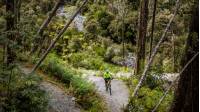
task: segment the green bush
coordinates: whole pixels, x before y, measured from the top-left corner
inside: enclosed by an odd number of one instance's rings
[[[67,48],[70,49],[70,52],[77,52],[81,50],[82,48],[82,44],[81,39],[75,38],[71,39],[73,40],[69,40],[71,41],[67,44],[69,44]]]
[[[115,55],[114,48],[112,47],[108,47],[104,56],[104,60],[108,62],[111,62],[112,59]]]
[[[80,52],[76,53],[73,53],[69,55],[68,59],[69,63],[70,63],[75,67],[77,68],[78,67],[84,66],[84,62],[83,61],[88,57],[87,54],[83,53],[78,53]]]
[[[94,46],[94,49],[97,55],[98,54],[100,56],[104,56],[105,52],[106,54],[106,49],[104,47],[100,46]]]
[[[143,83],[147,86],[149,87],[147,88],[153,89],[159,86],[160,85],[164,84],[164,83],[160,78],[159,74],[152,73],[151,75],[149,74],[146,78],[145,82]],[[155,76],[152,76],[153,75]]]
[[[164,92],[162,89],[161,90],[157,84],[153,89],[148,87],[150,86],[148,85],[144,85],[143,88],[142,86],[138,92],[138,96],[134,98],[130,98],[129,104],[128,105],[125,111],[126,112],[149,112],[153,110],[153,109],[156,105],[162,96],[163,96]],[[168,107],[170,107],[170,105],[173,99],[173,95],[171,91],[170,91],[161,104],[157,110],[157,112],[166,112],[168,111]],[[135,77],[132,81],[133,89],[138,83],[138,81]],[[149,80],[148,78],[147,80]]]
[[[48,98],[45,92],[39,88],[39,84],[40,80],[37,76],[33,74],[29,76],[26,75],[22,73],[16,68],[13,69],[8,71],[2,71],[2,68],[0,71],[0,79],[2,79],[0,82],[0,101],[2,105],[1,105],[0,109],[1,109],[6,112],[45,112],[47,111],[48,99],[47,101]]]
[[[52,54],[46,59],[46,60],[40,67],[42,71],[56,77],[67,85],[69,86],[72,78],[75,73],[72,70],[64,68],[62,64],[64,63],[60,62],[62,61],[58,59],[57,56],[56,56]]]
[[[92,55],[87,52],[79,52],[77,53],[72,53],[68,58],[69,64],[70,62],[73,66],[74,67],[79,68],[77,67],[82,67],[88,69],[92,69],[99,70],[100,68],[103,64],[103,58],[102,58],[99,56],[90,56]]]
[[[107,48],[106,52],[104,56],[104,60],[108,62],[112,62],[112,59],[116,56],[120,57],[121,56],[122,58],[123,52],[123,47],[119,45],[114,45],[112,46]],[[127,55],[128,52],[126,48],[124,50],[124,55]]]
[[[111,61],[114,63],[116,63],[116,64],[123,61],[123,57],[118,56],[114,56]]]
[[[71,84],[73,88],[73,93],[74,93],[76,98],[78,98],[77,100],[78,104],[82,106],[85,110],[90,110],[92,112],[101,111],[105,111],[105,107],[103,106],[105,106],[102,102],[97,94],[96,94],[94,86],[90,83],[85,80],[87,79],[83,79],[79,77],[75,76],[74,78],[73,76],[72,84]]]

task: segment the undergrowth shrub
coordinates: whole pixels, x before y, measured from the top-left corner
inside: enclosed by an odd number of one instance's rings
[[[62,63],[63,64],[56,56],[51,54],[44,62],[40,67],[42,71],[48,74],[57,78],[67,85],[69,87],[71,81],[73,76],[75,73],[75,72],[71,70],[64,67],[63,67]]]
[[[163,85],[164,83],[164,81],[162,81],[161,77],[155,74],[151,75],[149,75],[146,77],[146,81],[145,79],[144,85],[148,86],[148,88],[153,89],[159,86],[159,85]]]
[[[72,84],[71,84],[73,88],[72,91],[74,95],[75,93],[75,97],[77,98],[78,105],[79,103],[84,109],[88,110],[88,109],[93,112],[99,111],[99,110],[103,111],[105,107],[103,107],[104,104],[102,102],[99,96],[96,94],[94,86],[90,83],[86,81],[86,80],[76,76],[73,79]]]
[[[149,83],[151,82],[152,84],[152,81],[146,81],[146,83],[140,89],[138,92],[138,93],[137,97],[131,98],[130,99],[129,103],[126,109],[125,108],[125,112],[149,112],[153,110],[153,109],[156,105],[160,99],[164,94],[164,92],[162,88],[160,88],[160,85],[156,85],[159,83],[153,82],[153,86],[151,89],[151,86],[147,84],[147,82]],[[163,101],[160,105],[156,112],[167,112],[173,99],[173,93],[170,91]],[[132,88],[135,88],[138,83],[138,80],[135,78],[133,78],[132,83]],[[148,79],[146,80],[152,80],[150,79],[146,78]],[[153,77],[148,77],[151,78]],[[154,84],[155,83],[157,84]]]
[[[100,46],[94,46],[94,48],[93,48],[98,55],[103,57],[106,52],[106,49],[104,47],[99,45]]]
[[[5,112],[47,112],[48,98],[46,94],[45,91],[41,90],[39,87],[40,78],[33,74],[29,76],[26,75],[21,72],[20,71],[19,69],[15,68],[11,70],[5,70],[0,69],[0,80],[1,78],[0,85],[0,107],[0,111]]]
[[[70,56],[68,58],[69,63],[71,63],[74,67],[78,68],[76,67],[84,66],[83,60],[86,59],[87,55],[83,53],[74,53],[70,54]]]
[[[131,99],[130,103],[129,101],[128,110],[129,112],[148,112],[152,110],[153,110],[153,109],[158,102],[161,97],[162,97],[164,92],[158,88],[151,90],[150,88],[146,87],[142,87],[139,91],[138,96],[137,98]],[[167,95],[157,110],[157,112],[166,112],[168,111],[168,107],[170,107],[171,102],[173,98],[172,95],[172,93],[171,93]]]

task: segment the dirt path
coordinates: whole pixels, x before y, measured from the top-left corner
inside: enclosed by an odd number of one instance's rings
[[[99,74],[99,72],[98,71],[86,70],[79,70],[83,73],[83,77],[85,77],[89,79],[89,81],[90,81],[95,84],[96,88],[97,88],[97,92],[103,97],[106,102],[108,106],[108,109],[112,112],[123,112],[123,108],[128,104],[129,95],[129,91],[126,85],[123,81],[115,79],[111,81],[112,95],[110,96],[109,92],[106,92],[104,83],[104,79],[102,77],[98,77],[94,75]]]
[[[123,108],[128,104],[129,92],[126,86],[123,81],[117,80],[115,79],[111,81],[112,95],[110,96],[109,92],[106,92],[104,84],[104,79],[102,77],[90,76],[89,75],[89,80],[95,84],[99,93],[99,94],[103,96],[111,112],[123,112]]]
[[[80,109],[75,106],[75,102],[73,97],[68,95],[67,95],[65,91],[54,84],[48,81],[44,80],[43,80],[40,85],[40,88],[46,91],[49,95],[49,103],[48,112],[80,112]],[[27,68],[20,66],[20,69],[26,74],[27,74],[32,70],[29,68]]]

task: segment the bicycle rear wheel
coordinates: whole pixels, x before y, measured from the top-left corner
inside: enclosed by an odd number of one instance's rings
[[[110,95],[112,95],[111,86],[111,84],[109,84],[109,89]]]

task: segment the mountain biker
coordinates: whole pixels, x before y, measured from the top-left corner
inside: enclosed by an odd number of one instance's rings
[[[109,81],[111,81],[112,77],[111,73],[107,70],[106,71],[103,75],[103,77],[105,81],[105,87],[108,82]],[[107,86],[106,88],[106,92],[108,90]]]

